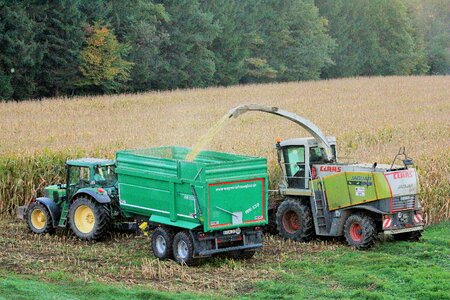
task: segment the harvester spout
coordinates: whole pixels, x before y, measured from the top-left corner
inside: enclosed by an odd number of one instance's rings
[[[325,135],[322,132],[315,124],[310,121],[291,112],[286,111],[281,109],[277,107],[272,107],[255,104],[250,104],[248,105],[241,105],[230,110],[229,113],[230,117],[236,118],[245,113],[249,111],[257,111],[264,112],[280,116],[285,118],[299,125],[306,130],[315,138],[318,143],[318,145],[324,149],[328,161],[332,161],[334,159],[331,147],[328,142]]]

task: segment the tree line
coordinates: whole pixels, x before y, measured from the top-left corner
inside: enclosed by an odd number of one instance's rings
[[[273,0],[80,0],[0,0],[0,100],[19,100],[33,98],[157,90],[252,83],[278,82],[359,76],[427,74],[450,74],[450,7],[447,0]]]

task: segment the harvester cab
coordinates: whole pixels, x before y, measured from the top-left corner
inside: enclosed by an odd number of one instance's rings
[[[317,142],[312,136],[308,138],[296,138],[282,141],[281,139],[277,140],[276,146],[278,161],[283,174],[283,180],[281,181],[280,188],[283,194],[294,189],[307,194],[309,193],[309,180],[315,177],[317,171],[313,165],[319,163],[324,163],[328,162],[324,148],[319,146]],[[327,137],[327,140],[330,146],[334,162],[336,160],[336,137]]]

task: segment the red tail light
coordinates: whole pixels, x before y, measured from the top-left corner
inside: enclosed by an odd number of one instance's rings
[[[102,188],[98,188],[97,190],[99,193],[103,193],[106,191]]]
[[[311,173],[312,179],[315,179],[317,176],[317,169],[314,167],[311,168]]]

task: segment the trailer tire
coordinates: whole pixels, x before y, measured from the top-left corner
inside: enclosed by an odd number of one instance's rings
[[[196,262],[193,256],[194,252],[194,246],[192,238],[189,231],[179,231],[175,236],[173,240],[173,256],[176,261],[181,264],[192,265]]]
[[[288,198],[281,203],[281,204],[278,208],[276,215],[276,220],[277,230],[280,236],[286,239],[292,239],[297,241],[306,242],[312,239],[314,235],[314,225],[311,210],[308,206],[295,199]]]
[[[38,202],[33,202],[28,208],[26,212],[26,222],[28,227],[31,232],[38,234],[52,233],[54,231],[52,217],[47,208],[42,203]]]
[[[395,234],[393,236],[394,240],[399,241],[404,241],[415,242],[419,241],[422,235],[422,232],[420,231],[415,231],[413,232],[409,232],[405,233]]]
[[[173,258],[173,251],[172,247],[173,245],[174,233],[169,228],[165,227],[157,227],[154,231],[152,235],[152,249],[154,256],[162,260],[169,259]]]
[[[349,245],[354,247],[360,250],[365,250],[371,248],[374,244],[377,237],[377,231],[375,223],[373,219],[369,216],[363,213],[354,213],[349,216],[346,220],[344,226],[344,233],[346,240]]]
[[[103,205],[95,201],[92,201],[85,197],[79,197],[71,204],[68,215],[69,223],[74,234],[79,238],[83,240],[97,240],[103,237],[107,230],[110,223],[110,219],[109,214]]]

